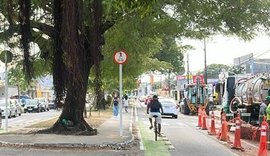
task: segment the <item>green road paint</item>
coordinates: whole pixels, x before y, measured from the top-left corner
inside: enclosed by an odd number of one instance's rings
[[[157,141],[154,140],[154,134],[153,130],[149,130],[149,127],[146,127],[148,126],[142,123],[144,122],[140,121],[139,120],[138,126],[140,130],[141,134],[141,138],[144,146],[144,152],[145,156],[157,156],[155,155],[162,156],[170,156],[170,153],[168,149],[168,146],[166,146],[164,141],[159,136]]]

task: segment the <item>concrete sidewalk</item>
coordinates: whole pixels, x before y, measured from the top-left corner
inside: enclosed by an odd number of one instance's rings
[[[98,134],[94,136],[75,136],[67,135],[45,134],[10,134],[6,133],[0,134],[0,146],[30,147],[43,148],[47,147],[54,148],[80,148],[95,149],[99,148],[104,149],[108,148],[111,149],[123,149],[134,140],[132,133],[132,118],[133,108],[130,108],[128,113],[123,112],[122,129],[122,134],[124,135],[120,136],[120,121],[119,117],[112,117],[106,121],[100,126],[97,128]]]

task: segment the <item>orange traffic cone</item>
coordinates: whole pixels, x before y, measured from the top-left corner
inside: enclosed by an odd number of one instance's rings
[[[228,130],[227,125],[226,116],[224,112],[222,115],[222,124],[219,135],[218,134],[218,139],[222,141],[229,142]]]
[[[216,135],[215,122],[215,120],[214,111],[212,111],[211,118],[211,124],[210,131],[207,133],[210,135]]]
[[[240,142],[241,136],[241,126],[240,119],[240,115],[238,114],[236,118],[236,127],[235,132],[234,143],[232,144],[232,148],[235,149],[237,149],[244,150],[242,146],[241,145],[241,140]]]
[[[203,130],[207,130],[206,123],[206,113],[204,109],[202,112],[202,125],[201,129]]]
[[[201,114],[202,112],[200,107],[199,106],[198,113],[198,123],[197,127],[202,127]]]
[[[258,156],[266,156],[268,155],[267,144],[267,134],[266,136],[267,132],[266,134],[268,127],[268,125],[264,117],[264,120],[261,125],[261,131],[260,142],[259,147]]]

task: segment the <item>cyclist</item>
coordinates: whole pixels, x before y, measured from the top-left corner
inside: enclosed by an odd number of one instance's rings
[[[147,106],[147,115],[148,113],[149,115],[149,117],[150,125],[149,129],[152,129],[153,128],[152,119],[154,115],[157,115],[158,132],[159,136],[160,135],[161,129],[161,113],[163,113],[163,109],[161,104],[158,100],[158,99],[157,95],[154,95],[153,98]],[[149,113],[149,109],[150,111],[150,115]]]

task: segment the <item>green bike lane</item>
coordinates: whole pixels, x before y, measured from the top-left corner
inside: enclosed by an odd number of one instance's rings
[[[143,145],[144,151],[145,156],[157,156],[155,155],[164,156],[170,156],[170,151],[169,153],[168,146],[164,144],[166,143],[163,139],[163,137],[158,137],[158,139],[159,140],[155,141],[154,136],[154,131],[149,129],[148,125],[146,125],[141,121],[138,122],[138,127],[140,131],[141,139]]]
[[[166,144],[166,138],[164,137],[158,137],[158,139],[159,140],[155,141],[154,136],[154,131],[149,129],[148,116],[144,110],[143,109],[145,108],[137,108],[138,112],[137,126],[139,130],[141,142],[143,149],[140,149],[144,151],[144,155],[147,156],[157,156],[155,155],[162,156],[170,156],[169,146],[167,145]]]

